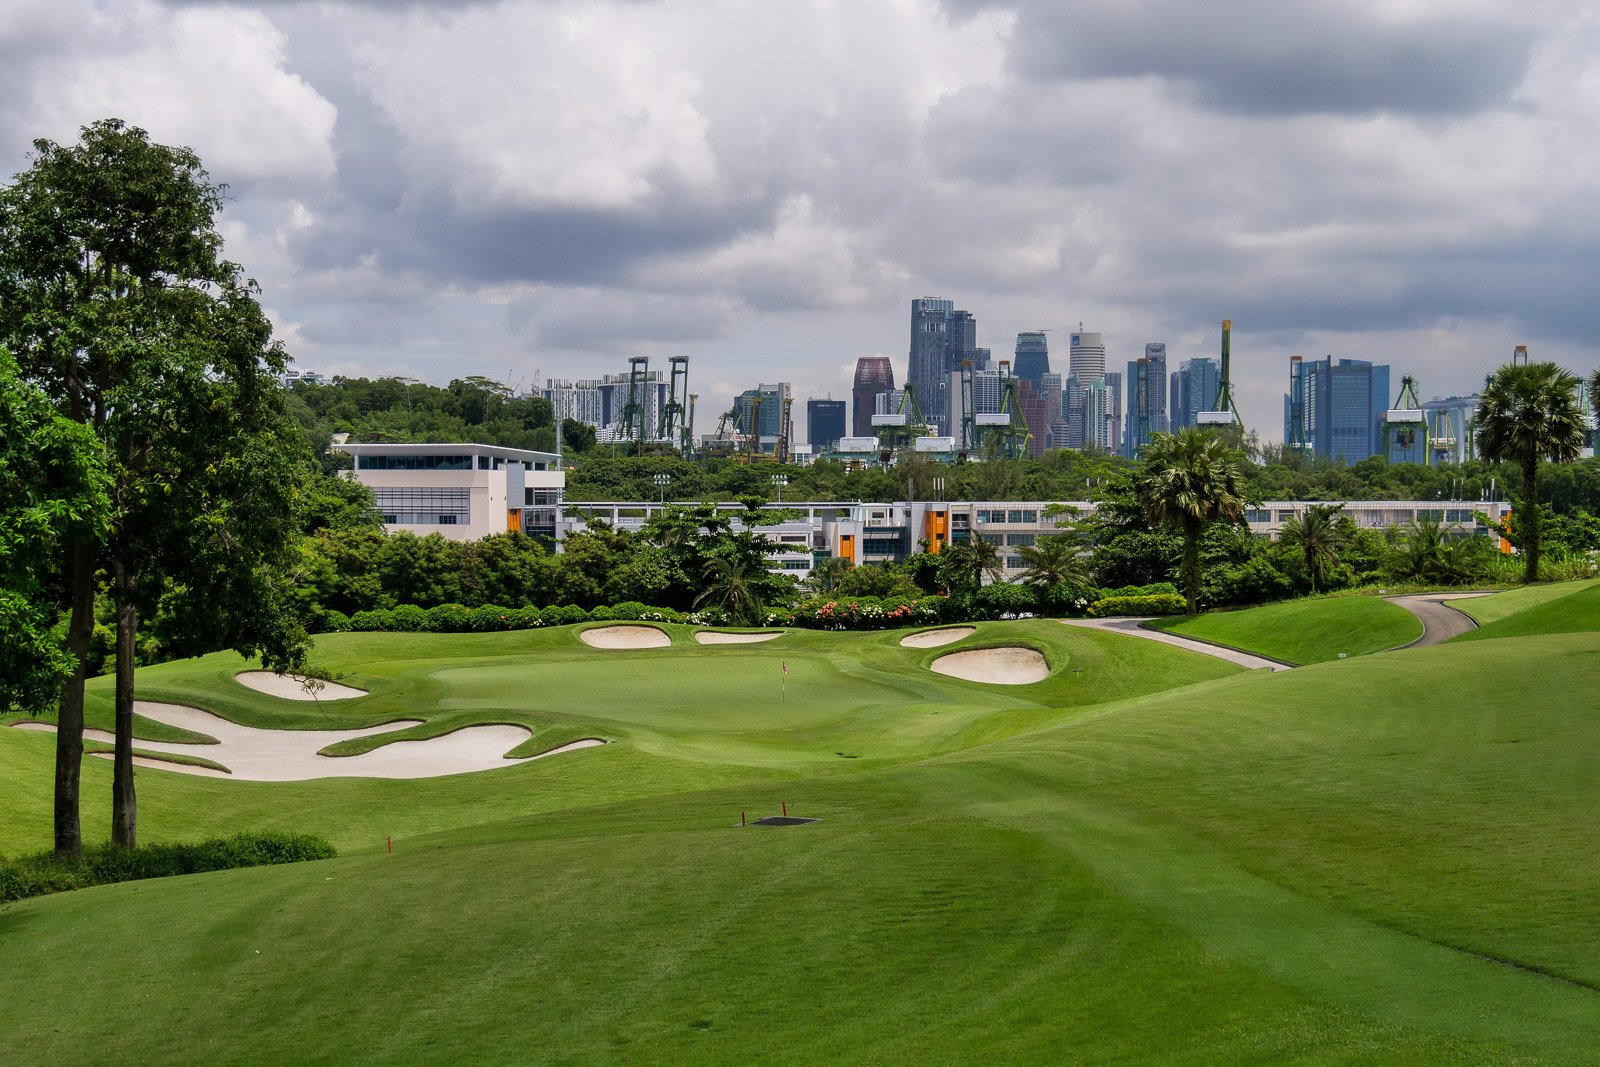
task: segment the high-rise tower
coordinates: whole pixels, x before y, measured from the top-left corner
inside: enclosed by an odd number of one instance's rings
[[[1069,374],[1085,384],[1104,377],[1106,370],[1106,350],[1100,333],[1081,332],[1072,332],[1069,353]]]
[[[896,388],[891,358],[880,356],[865,356],[858,359],[852,387],[851,422],[853,436],[871,436],[873,432],[871,421],[876,395]]]
[[[1043,374],[1050,373],[1047,338],[1043,331],[1018,333],[1014,353],[1013,373],[1015,377],[1028,381],[1037,388],[1041,386]]]

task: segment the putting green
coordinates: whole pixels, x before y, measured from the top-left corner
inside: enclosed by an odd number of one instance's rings
[[[140,773],[144,833],[187,838],[249,826],[328,832],[345,852],[338,860],[113,886],[21,902],[0,910],[0,999],[29,1006],[0,1029],[0,1058],[9,1062],[589,1062],[851,1062],[893,1053],[917,1061],[1580,1062],[1600,1048],[1600,859],[1590,845],[1600,729],[1587,698],[1600,681],[1600,636],[1577,634],[1455,644],[1267,676],[1145,640],[1036,622],[980,625],[969,645],[1036,647],[1054,670],[1034,687],[995,687],[932,674],[937,651],[901,648],[898,634],[785,633],[781,646],[695,646],[673,627],[674,647],[617,654],[587,648],[565,630],[485,636],[351,635],[323,642],[326,661],[373,695],[325,710],[240,698],[229,714],[261,724],[319,718],[355,727],[409,709],[428,732],[457,722],[521,722],[546,739],[589,730],[617,743],[500,771],[425,781],[229,782]],[[0,825],[8,851],[38,846],[48,826],[49,738],[0,730],[0,804],[20,817]],[[210,706],[239,660],[214,657],[141,672],[142,694]],[[816,825],[740,830],[739,815],[776,815],[783,802]],[[86,797],[108,793],[109,769],[88,762]]]

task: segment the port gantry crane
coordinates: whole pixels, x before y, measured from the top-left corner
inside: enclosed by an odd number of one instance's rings
[[[999,412],[975,413],[971,415],[974,448],[981,459],[990,460],[998,457],[1019,458],[1027,454],[1031,435],[1018,395],[1017,380],[1011,373],[1011,360],[1000,360],[998,365],[1001,384],[1001,399]]]
[[[886,466],[897,452],[911,447],[911,443],[918,437],[927,436],[930,431],[917,399],[914,386],[908,381],[901,395],[900,407],[894,412],[871,415],[871,424],[879,442],[879,462]]]
[[[1429,426],[1416,391],[1416,378],[1406,374],[1402,379],[1400,391],[1393,406],[1384,413],[1384,458],[1390,462],[1417,461],[1408,457],[1417,454],[1424,465],[1432,461],[1429,444]],[[1416,447],[1420,435],[1421,448]]]

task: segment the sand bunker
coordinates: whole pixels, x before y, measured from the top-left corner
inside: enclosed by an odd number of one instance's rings
[[[1018,647],[1004,647],[950,653],[932,662],[931,669],[938,673],[970,681],[994,684],[1019,685],[1042,681],[1050,675],[1048,665],[1043,655],[1033,649]]]
[[[699,643],[704,645],[757,643],[769,641],[782,636],[782,632],[750,633],[736,633],[704,631],[694,633],[694,639]]]
[[[250,671],[237,674],[235,680],[246,687],[265,694],[286,699],[307,701],[318,700],[339,700],[368,695],[366,690],[324,681],[313,691],[307,688],[307,679],[296,675],[279,675],[269,671]]]
[[[955,642],[975,633],[974,627],[952,627],[949,628],[923,631],[909,635],[901,640],[900,644],[905,647],[923,648],[936,647]]]
[[[592,628],[581,631],[578,636],[585,643],[593,647],[608,649],[635,649],[670,646],[672,640],[665,632],[647,625],[619,625]]]
[[[293,781],[341,777],[413,779],[497,769],[524,761],[507,759],[504,754],[533,736],[525,727],[501,724],[470,726],[432,739],[399,741],[357,756],[333,757],[319,754],[320,750],[343,740],[393,732],[421,724],[410,719],[357,730],[265,730],[241,725],[193,707],[136,700],[134,712],[146,718],[215,737],[216,745],[136,740],[136,747],[145,751],[197,756],[229,768],[231,775],[209,768],[136,757],[137,764],[194,775],[256,781]],[[597,739],[585,739],[527,758],[536,759],[605,743]],[[18,727],[55,732],[52,724],[24,723]],[[111,735],[98,731],[85,731],[85,737],[111,742]]]

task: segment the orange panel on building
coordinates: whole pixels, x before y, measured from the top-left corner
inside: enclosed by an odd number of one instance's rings
[[[949,535],[949,519],[948,512],[941,512],[930,510],[925,514],[925,538],[930,553],[937,554],[948,545]]]

